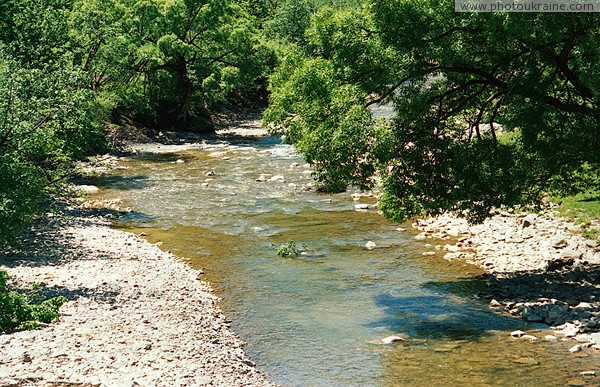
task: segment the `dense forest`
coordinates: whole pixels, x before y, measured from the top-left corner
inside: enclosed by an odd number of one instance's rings
[[[210,130],[212,117],[225,109],[238,109],[248,106],[265,108],[264,125],[296,146],[314,168],[320,190],[332,192],[344,191],[350,184],[364,188],[379,186],[381,209],[390,219],[401,220],[414,215],[454,211],[475,220],[483,219],[494,206],[540,204],[549,192],[570,193],[599,188],[600,146],[600,79],[596,65],[600,62],[600,17],[593,13],[455,13],[453,1],[441,0],[328,0],[244,0],[7,0],[0,2],[0,241],[5,242],[42,214],[50,201],[65,194],[67,179],[75,173],[75,161],[107,149],[103,136],[108,125],[128,121],[144,127],[194,131]],[[392,119],[376,120],[370,108],[379,104],[391,104],[396,112]]]

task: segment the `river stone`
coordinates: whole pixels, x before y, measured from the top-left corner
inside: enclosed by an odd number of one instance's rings
[[[453,237],[455,237],[459,236],[461,232],[459,228],[455,227],[451,227],[444,231],[447,233],[447,234]]]
[[[500,307],[503,305],[497,301],[498,300],[492,299],[489,304],[490,307],[495,308]]]
[[[204,376],[200,376],[195,379],[196,384],[199,385],[207,385],[212,383],[212,379],[210,377]]]
[[[433,251],[426,251],[428,252],[423,252],[422,255],[425,256],[434,256],[436,253]]]
[[[564,248],[568,246],[568,242],[564,239],[561,239],[557,241],[551,246],[557,249],[559,249]]]
[[[592,308],[592,305],[590,303],[586,302],[581,302],[575,306],[575,310],[576,309],[588,310]]]
[[[396,335],[393,335],[386,337],[381,340],[384,344],[390,344],[394,342],[402,341],[406,341],[406,339]]]
[[[275,175],[270,178],[269,181],[276,182],[281,181],[279,182],[283,182],[285,181],[285,177],[282,175]]]
[[[585,242],[587,247],[591,248],[595,248],[599,246],[599,243],[597,241],[593,240],[588,240]]]
[[[214,171],[210,171],[206,173],[205,176],[209,177],[212,176],[216,176],[216,172]]]
[[[180,164],[181,163],[185,163],[185,160],[181,159],[177,159],[176,162],[176,163]]]
[[[84,193],[85,194],[91,194],[95,193],[99,191],[99,188],[93,185],[79,185],[75,188],[78,190]]]
[[[546,335],[544,338],[545,340],[550,341],[558,341],[558,338],[556,336],[550,335]]]
[[[538,338],[532,335],[531,335],[526,334],[521,336],[521,339],[523,339],[531,341],[531,342],[539,340],[538,339]]]
[[[457,252],[459,251],[459,247],[455,245],[446,244],[445,246],[444,244],[444,250],[451,252]]]
[[[525,333],[525,332],[520,330],[516,330],[516,331],[511,332],[511,336],[514,337],[520,337],[524,335]]]
[[[536,219],[537,219],[537,215],[533,214],[528,214],[522,221],[522,227],[525,228],[529,227],[530,226],[535,223]]]
[[[573,328],[569,328],[563,332],[566,338],[567,337],[574,337],[578,334],[579,330],[577,327],[571,327]]]
[[[369,209],[369,204],[356,204],[355,206],[355,210],[365,210]]]
[[[457,259],[461,257],[463,253],[461,252],[448,252],[450,253],[446,253],[443,258],[447,260],[452,260]]]
[[[576,345],[572,347],[568,350],[572,353],[580,352],[582,349],[580,345]]]
[[[600,332],[594,332],[596,333],[591,333],[590,336],[591,341],[592,341],[596,344],[600,344]]]
[[[560,256],[562,261],[569,261],[581,258],[583,254],[582,252],[572,248],[567,248],[569,249],[565,249],[562,251]]]
[[[378,246],[372,241],[368,241],[365,246],[367,249],[372,250],[376,248]]]

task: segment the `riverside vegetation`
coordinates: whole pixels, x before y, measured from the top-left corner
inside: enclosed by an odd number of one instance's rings
[[[0,245],[13,244],[26,229],[52,210],[52,203],[69,196],[69,179],[79,174],[76,161],[109,149],[105,139],[107,131],[133,125],[163,129],[205,131],[213,128],[215,119],[243,106],[266,107],[264,125],[295,146],[312,166],[320,191],[340,192],[350,185],[367,189],[379,187],[381,212],[392,220],[450,212],[480,223],[500,206],[538,208],[546,204],[547,198],[587,193],[592,206],[598,202],[600,159],[600,83],[595,64],[600,61],[599,14],[455,13],[453,1],[364,0],[245,1],[215,0],[39,0],[7,0],[0,3]],[[3,304],[25,313],[3,324],[2,330],[27,328],[52,318],[63,300],[29,300],[5,288],[6,276],[2,273],[0,292]],[[376,120],[369,107],[386,103],[394,107],[393,118]],[[598,236],[593,216],[584,221],[586,236]]]

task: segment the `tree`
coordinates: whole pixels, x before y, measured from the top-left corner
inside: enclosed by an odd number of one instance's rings
[[[65,181],[74,173],[74,162],[85,154],[102,148],[102,130],[111,106],[104,105],[91,90],[84,86],[89,83],[87,74],[74,65],[68,30],[69,3],[62,1],[46,0],[33,2],[20,0],[10,0],[3,4],[5,13],[0,18],[0,93],[0,244],[10,241],[22,228],[44,212],[44,207],[50,199],[64,193]]]
[[[365,136],[348,139],[339,136],[346,128],[335,127],[327,138],[332,149],[344,144],[346,149],[335,164],[318,175],[325,188],[339,189],[349,182],[373,186],[372,176],[363,175],[358,179],[348,178],[359,163],[372,167],[381,181],[381,208],[388,217],[398,220],[424,212],[434,214],[451,210],[478,221],[489,214],[489,210],[496,206],[539,203],[547,191],[574,192],[597,183],[600,160],[599,78],[594,65],[600,58],[597,40],[600,33],[599,16],[592,14],[455,13],[451,1],[374,0],[357,11],[338,11],[314,20],[309,35],[322,69],[329,69],[328,89],[317,94],[329,121],[342,122],[350,112],[381,102],[391,102],[395,110],[394,118],[384,123],[361,118]],[[311,87],[297,88],[297,80],[316,60],[303,60],[296,71],[281,69],[272,81],[273,100],[266,117],[268,122],[291,133],[290,141],[319,153],[307,140],[326,132],[304,107],[317,100]],[[335,110],[341,104],[332,97],[350,87],[355,91],[352,97],[343,97],[347,108]],[[343,175],[339,170],[347,171],[344,178],[329,188],[329,174]],[[322,162],[305,150],[319,171]]]
[[[130,51],[133,55],[128,71],[139,76],[139,87],[128,88],[128,92],[134,91],[130,107],[151,120],[153,124],[181,128],[192,128],[208,121],[208,113],[218,104],[227,102],[232,93],[238,90],[250,90],[257,87],[257,80],[265,75],[272,61],[270,51],[262,44],[254,30],[253,20],[244,10],[230,0],[145,0],[132,3],[123,0],[127,10],[125,16],[125,34],[131,36]],[[190,117],[196,118],[196,122],[190,122]]]

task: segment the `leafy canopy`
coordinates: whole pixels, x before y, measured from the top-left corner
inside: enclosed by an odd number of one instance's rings
[[[547,191],[574,193],[596,183],[600,162],[600,81],[594,64],[600,61],[598,42],[600,31],[599,15],[593,14],[455,13],[452,1],[372,0],[359,9],[323,10],[312,19],[311,28],[307,31],[309,54],[289,53],[271,80],[271,104],[265,115],[265,122],[275,131],[283,132],[314,165],[322,189],[340,191],[350,183],[370,188],[379,178],[382,193],[381,208],[388,217],[398,220],[418,214],[454,211],[475,220],[488,216],[491,207],[539,203]],[[387,102],[393,106],[393,116],[386,121],[375,120],[368,107]]]

